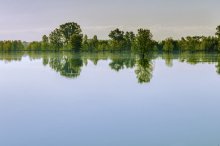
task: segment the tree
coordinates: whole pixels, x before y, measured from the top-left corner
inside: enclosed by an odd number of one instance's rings
[[[32,42],[28,45],[27,50],[30,51],[41,51],[42,48],[41,43],[42,42],[33,41],[35,42]]]
[[[216,35],[220,40],[220,25],[218,27],[217,25],[216,31],[217,29]]]
[[[174,49],[175,48],[173,39],[171,38],[169,38],[164,41],[163,51],[168,52],[172,52]]]
[[[198,36],[190,37],[192,36],[188,36],[185,38],[181,38],[183,39],[179,42],[180,50],[183,51],[189,51],[193,52],[195,51],[199,51],[203,50],[201,48],[201,41],[203,37]]]
[[[135,39],[135,34],[132,32],[126,32],[125,37],[127,50],[128,48],[130,50]]]
[[[124,36],[124,32],[120,30],[118,28],[110,32],[109,36],[111,39],[111,45],[112,49],[117,50],[121,50],[125,48],[125,42],[126,44]]]
[[[120,42],[119,41],[125,40],[124,39],[124,32],[120,30],[118,28],[110,32],[109,36],[112,40]]]
[[[201,45],[200,46],[201,50],[210,51],[214,51],[218,50],[218,42],[217,38],[213,37],[204,37],[201,42]]]
[[[82,46],[83,36],[78,34],[73,34],[71,37],[70,43],[71,47],[71,50],[76,52],[80,51],[80,50]]]
[[[82,33],[80,32],[82,32],[80,27],[77,23],[71,22],[67,23],[66,23],[62,25],[61,24],[59,29],[63,37],[64,45],[68,45],[70,43],[71,39],[71,38],[74,34],[78,34],[78,35]]]
[[[134,46],[135,51],[139,52],[142,56],[143,58],[144,56],[144,54],[152,50],[152,49],[154,45],[152,38],[153,36],[150,31],[151,30],[145,29],[139,29],[135,39],[135,48]]]
[[[49,39],[45,34],[42,38],[42,50],[47,50],[49,47]]]
[[[56,29],[49,35],[49,39],[52,46],[55,50],[56,51],[57,51],[63,47],[62,36],[62,35],[59,29]]]
[[[49,39],[52,46],[53,48],[54,46],[55,50],[65,49],[68,50],[72,50],[73,48],[72,44],[73,45],[77,35],[78,37],[78,38],[82,36],[81,32],[82,32],[80,27],[77,23],[71,22],[70,23],[66,23],[62,25],[60,25],[60,27],[56,29],[49,35]],[[80,41],[80,46],[82,45],[82,41]]]
[[[220,24],[218,27],[217,25],[216,31],[217,29],[216,35],[218,38],[218,50],[220,50]]]
[[[94,37],[91,39],[90,44],[90,49],[93,50],[97,50],[98,48],[99,43],[98,38],[95,34]]]
[[[84,51],[88,51],[90,47],[89,48],[88,36],[86,34],[83,38],[82,49]]]

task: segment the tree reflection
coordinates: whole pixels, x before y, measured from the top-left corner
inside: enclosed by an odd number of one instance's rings
[[[153,74],[152,76],[153,68],[153,64],[151,59],[149,58],[141,58],[137,60],[137,63],[135,71],[138,81],[138,83],[142,84],[145,83],[149,83],[151,81]]]
[[[220,55],[218,55],[217,63],[216,67],[216,71],[220,76]]]
[[[173,65],[173,59],[174,55],[173,57],[174,54],[169,52],[164,53],[162,55],[163,60],[164,59],[166,64],[168,67],[172,67]]]
[[[165,61],[168,66],[172,67],[174,60],[181,62],[185,62],[189,64],[195,65],[200,63],[209,63],[216,64],[216,72],[220,75],[220,54],[214,53],[202,53],[204,52],[194,53],[185,52],[177,53],[163,53],[159,54],[149,53],[143,57],[144,56],[138,56],[137,54],[129,52],[122,52],[112,53],[108,52],[96,53],[82,53],[60,52],[59,53],[53,52],[13,52],[9,53],[0,53],[0,60],[9,63],[13,61],[21,61],[25,57],[30,59],[31,61],[36,60],[42,60],[42,64],[49,67],[60,74],[61,76],[73,79],[79,77],[82,71],[82,67],[92,62],[94,65],[98,65],[98,62],[101,61],[110,62],[108,65],[111,70],[118,72],[125,69],[134,69],[135,76],[140,84],[149,83],[153,76],[154,64],[154,60],[161,58]]]
[[[23,56],[24,56],[24,52],[3,52],[5,53],[0,53],[0,60],[1,60],[7,63],[14,61],[21,61]]]
[[[61,58],[51,58],[49,61],[49,66],[61,75],[65,77],[71,78],[75,78],[79,76],[81,72],[81,69],[83,65],[83,60],[79,57],[67,58],[69,57],[64,56]]]
[[[120,60],[119,58],[117,59],[112,60],[112,61],[109,65],[113,71],[114,70],[117,71],[117,72],[126,68],[133,68],[135,65],[135,60],[133,59],[125,59],[121,58]]]

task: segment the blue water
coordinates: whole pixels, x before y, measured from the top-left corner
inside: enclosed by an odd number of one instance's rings
[[[64,62],[68,58],[77,59],[81,59],[80,63],[75,63],[77,67],[70,65],[65,66],[69,62],[60,67],[56,70],[48,64],[43,65],[43,58],[49,59],[50,55],[39,54],[33,55],[28,54],[20,55],[17,60],[17,55],[0,55],[0,145],[3,146],[218,146],[220,142],[220,75],[216,72],[219,58],[211,54],[201,58],[204,54],[199,57],[195,55],[196,61],[189,63],[187,59],[183,62],[181,56],[177,55],[171,59],[163,56],[159,55],[147,61],[150,66],[141,68],[144,70],[142,75],[147,78],[146,82],[138,82],[137,71],[140,66],[135,55],[109,55],[101,55],[99,57],[95,54],[88,56],[84,55],[58,54],[54,53],[51,58],[57,59],[54,64]],[[123,66],[123,69],[117,71],[111,68],[112,58],[120,60],[133,58],[135,61],[135,65],[131,67]],[[76,76],[69,76],[72,67],[81,71]],[[64,71],[58,70],[63,67],[68,69]],[[98,62],[94,64],[96,58],[100,58]]]

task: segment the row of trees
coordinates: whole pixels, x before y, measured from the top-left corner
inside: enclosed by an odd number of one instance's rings
[[[9,51],[20,51],[25,49],[23,48],[25,48],[23,43],[20,41],[0,41],[0,50],[1,52],[6,51],[4,52]]]
[[[117,29],[114,30],[110,32],[109,36],[110,40],[98,40],[97,36],[96,35],[91,39],[89,39],[87,35],[83,36],[80,26],[76,23],[72,22],[71,23],[67,23],[62,25],[61,26],[50,33],[49,36],[44,35],[41,42],[37,42],[35,41],[30,43],[26,48],[26,50],[31,51],[76,51],[74,52],[83,51],[89,52],[100,51],[119,51],[130,50],[128,51],[134,50],[142,53],[148,51],[150,51],[156,44],[156,42],[152,40],[153,35],[151,34],[150,30],[144,29],[140,29],[138,30],[138,34],[136,35],[132,32],[125,32],[121,30]]]
[[[189,51],[193,52],[200,51],[220,51],[220,41],[219,37],[214,37],[196,36],[192,37],[188,36],[189,37],[183,38],[180,40],[174,40],[171,38],[169,38],[159,43],[158,44],[158,49],[162,51],[170,52],[177,51]]]
[[[125,32],[117,28],[109,33],[109,40],[98,40],[97,36],[92,37],[94,38],[89,39],[87,35],[83,36],[82,31],[80,27],[77,23],[72,22],[61,25],[49,34],[49,36],[44,35],[42,38],[42,41],[38,42],[34,41],[26,45],[20,41],[8,41],[0,42],[0,51],[18,51],[22,50],[33,51],[76,51],[74,52],[83,51],[89,52],[100,51],[124,51],[124,50],[137,52],[143,55],[149,52],[155,51],[159,51],[172,52],[176,51],[180,52],[185,51],[189,51],[193,52],[198,51],[220,51],[220,26],[217,27],[216,37],[212,37],[198,36],[182,38],[181,40],[176,40],[169,38],[160,42],[153,41],[153,36],[149,29],[139,29],[137,33],[131,32]]]

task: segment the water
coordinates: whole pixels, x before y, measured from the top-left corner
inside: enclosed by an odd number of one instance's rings
[[[7,146],[122,146],[218,146],[220,142],[220,95],[219,91],[220,83],[220,56],[215,54],[206,54],[202,53],[192,54],[187,53],[179,54],[151,54],[142,59],[136,55],[128,53],[117,54],[111,53],[84,53],[80,54],[62,53],[30,53],[20,52],[18,53],[4,53],[0,54],[0,124],[0,146]]]

